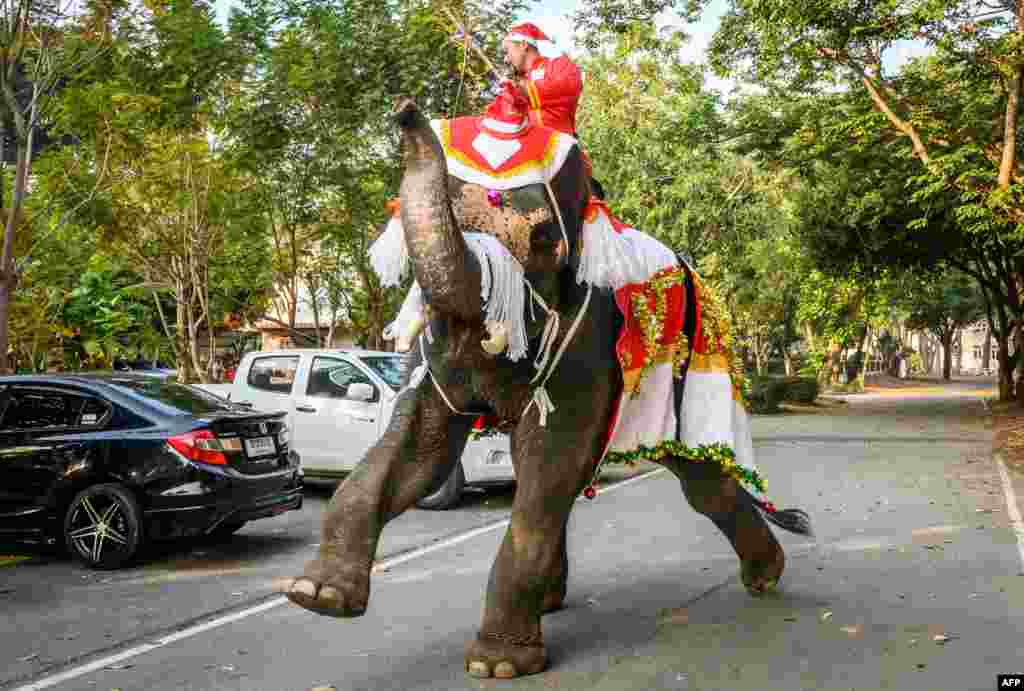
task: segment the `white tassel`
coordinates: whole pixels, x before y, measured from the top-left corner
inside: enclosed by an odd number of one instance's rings
[[[526,291],[522,266],[509,251],[494,237],[479,233],[464,233],[468,245],[477,258],[481,268],[481,297],[485,303],[485,322],[496,322],[504,324],[508,340],[508,358],[514,361],[521,359],[527,355],[527,340],[525,326],[525,305]]]
[[[546,427],[548,414],[555,411],[555,407],[544,385],[535,389],[532,402],[537,406],[540,418],[540,427]]]
[[[384,231],[369,249],[369,257],[371,265],[384,287],[398,286],[408,273],[410,268],[409,254],[405,239],[403,226],[400,217],[394,215],[388,223]]]

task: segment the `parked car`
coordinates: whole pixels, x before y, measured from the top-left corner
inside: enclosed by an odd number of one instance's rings
[[[390,352],[360,350],[301,349],[250,353],[242,359],[229,392],[230,401],[262,411],[285,411],[288,415],[293,447],[300,457],[306,478],[338,479],[352,469],[387,428],[402,380],[403,355]],[[417,503],[421,508],[445,509],[457,506],[465,486],[481,486],[513,483],[514,477],[507,434],[469,440],[458,465],[442,488]]]
[[[0,376],[0,535],[64,543],[73,555],[91,568],[110,569],[129,563],[148,539],[231,535],[249,521],[301,508],[303,481],[297,458],[291,454],[284,413],[258,413],[188,386],[147,375],[114,373],[102,375]]]

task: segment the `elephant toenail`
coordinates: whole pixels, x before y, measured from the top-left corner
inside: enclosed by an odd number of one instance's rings
[[[341,594],[339,590],[331,586],[323,586],[320,591],[319,598],[322,602],[338,603],[341,599]]]
[[[491,675],[491,671],[489,667],[485,662],[479,661],[475,661],[470,663],[469,664],[467,670],[470,675],[477,678],[489,678]]]
[[[285,594],[289,593],[297,580],[293,578],[279,578],[272,581],[272,591],[275,592]]]
[[[507,679],[514,678],[518,676],[516,668],[512,663],[505,661],[499,663],[495,666],[494,675],[497,678]]]
[[[310,598],[315,598],[317,593],[317,585],[311,581],[304,579],[296,579],[291,588],[290,593],[294,595],[301,595]]]

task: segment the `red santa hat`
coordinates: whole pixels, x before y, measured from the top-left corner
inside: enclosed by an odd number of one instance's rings
[[[490,134],[502,138],[518,138],[529,128],[530,124],[528,116],[529,104],[519,89],[511,81],[507,80],[501,83],[502,89],[496,98],[486,110],[481,123],[481,128]]]
[[[530,22],[526,22],[513,26],[505,37],[505,40],[517,41],[524,42],[535,47],[542,56],[547,57],[556,57],[562,53],[555,45],[553,41],[535,24]]]

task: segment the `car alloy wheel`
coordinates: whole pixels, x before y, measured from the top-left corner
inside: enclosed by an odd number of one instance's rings
[[[136,554],[141,541],[141,513],[136,500],[128,489],[118,484],[98,484],[85,489],[76,496],[69,507],[64,522],[65,541],[70,552],[87,566],[97,569],[115,569],[128,563]]]

